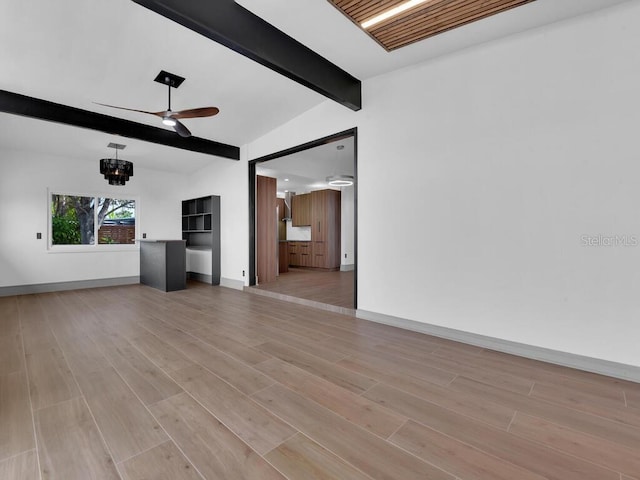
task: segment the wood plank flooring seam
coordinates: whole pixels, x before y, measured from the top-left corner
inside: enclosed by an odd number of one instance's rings
[[[628,407],[628,403],[626,394],[625,390],[622,391],[625,407]]]
[[[341,356],[335,360],[330,363],[336,363],[336,364],[340,361],[349,357],[351,355],[347,354],[340,354]],[[336,337],[331,337],[321,342],[320,343],[324,345],[325,344],[329,344],[328,346],[330,347],[332,341],[335,341]]]
[[[615,423],[638,432],[640,433],[640,425],[629,424],[618,420],[583,409],[576,408],[571,405],[559,402],[549,398],[539,398],[535,397],[535,400],[544,403],[549,404],[555,407],[563,408],[580,414],[594,417],[611,422]],[[464,379],[481,383],[489,387],[505,391],[504,389],[491,385],[463,376],[459,376],[460,379]],[[523,396],[525,399],[530,397],[527,395],[522,395],[515,392],[507,392],[511,394]]]
[[[416,419],[410,419],[414,422],[441,435],[445,436],[454,441],[462,444],[473,450],[480,452],[501,462],[507,463],[515,468],[521,469],[532,474],[542,475],[539,473],[531,470],[521,465],[519,465],[505,458],[503,458],[491,452],[485,450],[471,443],[467,442],[462,439],[457,438],[445,432],[439,430]],[[581,458],[566,454],[566,453],[551,447],[547,445],[539,444],[546,448],[562,455],[574,458],[582,462],[593,465],[597,465]],[[613,473],[619,473],[606,468],[606,467],[597,466],[610,471]],[[390,441],[391,444],[402,449],[400,446]],[[531,442],[537,444],[537,442]],[[418,455],[412,454],[412,455],[416,456]]]
[[[516,432],[509,432],[513,435],[538,444],[559,452],[565,455],[576,458],[582,461],[596,465],[602,468],[614,471],[624,475],[624,473],[620,471],[619,472],[620,466],[613,467],[604,463],[606,462],[600,462],[589,456],[580,456],[578,455],[553,445],[549,445],[537,439],[525,434]],[[600,441],[604,443],[616,443],[591,434],[579,431],[568,426],[562,425],[560,423],[549,420],[545,420],[535,416],[521,413],[521,417],[528,417],[531,419],[539,419],[560,429],[568,430],[581,437],[591,438],[595,441]],[[630,448],[619,445],[618,449],[624,451]],[[635,456],[636,459],[640,461],[640,451]],[[627,455],[627,451],[623,454]]]
[[[444,386],[444,387],[448,387],[461,375],[457,374],[445,385]]]
[[[124,463],[141,456],[142,455],[165,444],[171,443],[176,447],[189,463],[193,469],[202,480],[207,480],[207,478],[202,474],[194,463],[186,454],[179,445],[165,430],[165,433],[167,433],[169,439],[161,442],[153,446],[126,459],[119,462],[117,466],[122,467]]]
[[[0,458],[0,462],[2,462],[13,459],[20,456],[30,452],[34,452],[38,453],[36,448],[31,448],[11,455],[4,458]]]
[[[248,394],[249,398],[251,395],[258,394],[263,391],[269,388],[275,384],[280,382],[274,381],[275,382],[271,384],[259,389],[254,392],[252,392],[249,396]],[[269,378],[271,378],[270,376]]]
[[[159,448],[165,445],[173,445],[187,461],[190,465],[191,471],[195,472],[198,477],[202,480],[208,480],[200,471],[191,460],[191,459],[186,456],[185,453],[175,441],[169,437],[169,441],[168,439],[152,448],[133,456],[126,461],[130,461],[142,456],[143,454],[148,453],[157,448]],[[125,462],[120,462],[120,466],[122,466],[123,470],[126,469]]]
[[[294,428],[294,432],[289,436],[269,450],[265,452],[262,454],[257,453],[261,456],[267,461],[265,457],[270,453],[275,450],[279,448],[290,440],[298,435],[304,435],[303,433],[298,430]],[[284,475],[283,471],[281,473]],[[276,468],[275,465],[274,468]],[[268,388],[270,387],[265,387]],[[255,392],[258,393],[260,392]]]
[[[626,385],[631,385],[640,391],[640,383],[613,377],[610,377],[587,371],[552,363],[493,350],[485,349],[481,356],[482,360],[488,360],[492,362],[515,362],[515,368],[529,373],[527,378],[532,378],[539,375],[558,377],[558,382],[562,383],[565,380],[595,386],[606,386],[607,388],[623,390]]]
[[[198,399],[185,389],[181,394],[186,394],[195,402],[225,427],[228,431],[257,455],[261,457],[274,468],[286,477],[286,475],[269,462],[265,457],[265,454],[262,454],[254,449],[244,440],[228,425],[221,419],[212,412],[202,403]],[[182,453],[190,462],[195,467],[194,463],[186,454],[179,445],[167,432],[169,436],[174,442]],[[292,428],[294,432],[286,441],[295,436],[299,431],[288,423],[281,419],[276,415],[274,415]],[[198,473],[202,476],[204,480],[208,480],[207,478],[198,471]],[[162,426],[161,422],[154,416],[160,425]],[[282,445],[283,442],[277,446]]]
[[[406,420],[400,425],[389,435],[384,439],[390,443],[390,438],[392,437],[406,425],[409,421],[414,420],[412,419],[407,417],[407,420]]]
[[[189,462],[196,472],[203,480],[207,480],[203,474],[202,474],[188,457],[177,442],[176,443],[169,433],[153,414],[147,405],[142,400],[134,389],[132,389],[130,385],[113,364],[109,358],[105,358],[109,362],[116,373],[127,387],[128,387],[141,404],[147,411],[159,427],[164,432],[168,439],[159,442],[159,443],[148,448],[143,451],[139,452],[132,456],[117,463],[116,466],[121,477],[124,478],[118,467],[122,465],[124,462],[141,455],[168,442],[173,443],[176,447]],[[152,364],[153,362],[149,359]]]
[[[640,415],[638,415],[634,412],[629,413],[633,418],[634,422],[630,422],[608,416],[593,409],[599,407],[593,405],[587,404],[583,405],[577,404],[572,404],[558,400],[552,398],[532,395],[532,398],[544,402],[554,405],[554,406],[569,409],[573,411],[607,420],[635,430],[640,432]],[[630,412],[631,408],[620,405],[620,413],[626,412]],[[608,407],[600,407],[604,411]],[[610,406],[608,410],[613,410]]]
[[[26,353],[23,334],[22,333],[22,317],[20,313],[19,305],[16,300],[16,305],[18,313],[18,320],[20,332],[20,336],[22,345],[22,351],[25,374],[27,380],[27,384],[29,401],[29,408],[31,413],[32,431],[36,453],[36,463],[38,471],[38,477],[42,480],[42,473],[38,443],[38,439],[35,418],[35,413],[33,407],[33,402],[31,396],[31,392],[29,387],[30,383],[28,368],[27,369]]]
[[[363,397],[367,392],[381,383],[381,382],[375,379],[372,379],[376,382],[361,392],[359,393],[356,394]]]
[[[164,439],[156,444],[146,448],[145,449],[119,461],[117,464],[120,465],[130,460],[146,453],[155,448],[159,447],[159,446],[169,442],[175,443],[174,440],[169,437],[168,439]]]
[[[99,435],[103,446],[109,454],[117,473],[122,480],[124,478],[114,458],[114,455],[96,419],[94,414],[89,405],[85,396],[75,375],[72,370],[72,377],[80,393],[80,397],[88,411]],[[51,332],[59,346],[60,342],[53,328]],[[63,348],[61,348],[61,352],[67,363],[69,363]],[[39,461],[38,466],[41,472],[40,462]]]
[[[596,466],[604,470],[607,470],[611,472],[620,473],[605,466],[596,463],[592,461],[561,450],[549,445],[511,433],[507,431],[510,434],[528,441],[565,456],[570,457],[584,463]],[[522,469],[523,467],[484,450],[470,443],[464,442],[466,441],[454,437],[420,421],[419,419],[411,418],[414,422],[425,427],[466,445],[485,454],[511,464]],[[482,420],[472,419],[477,422],[484,423]],[[512,420],[516,418],[517,411],[516,411]],[[486,425],[492,428],[498,428],[487,424]],[[454,412],[458,415],[465,416],[465,415]]]
[[[85,405],[100,436],[103,445],[106,450],[109,454],[112,460],[115,470],[122,480],[124,478],[114,458],[114,455],[96,419],[94,414],[89,405],[83,393],[81,397]],[[77,388],[80,388],[79,383]]]
[[[423,459],[401,447],[385,439],[370,432],[362,427],[343,417],[311,399],[306,397],[304,397],[306,401],[313,403],[318,408],[325,410],[331,414],[336,416],[352,425],[352,426],[368,435],[372,435],[373,437],[378,439],[386,444],[390,447],[402,452],[414,458],[420,462],[435,468],[451,476],[452,480],[457,477],[450,472],[444,470],[440,467],[429,462]],[[312,440],[325,449],[349,465],[359,470],[361,470],[358,467],[338,453],[328,445],[323,444],[320,439],[314,438]],[[275,412],[271,410],[268,410],[274,415],[282,421],[290,425],[287,421]],[[286,386],[279,383],[276,383],[281,387],[298,396],[298,394]],[[295,426],[291,427],[297,430],[306,437],[311,438],[302,431],[298,430]]]
[[[507,432],[511,433],[510,430],[513,423],[518,413],[517,409],[516,411],[514,411],[513,415],[510,422],[509,423],[506,429]]]
[[[214,418],[222,424],[226,428],[243,443],[249,448],[253,450],[256,454],[260,456],[266,461],[263,454],[262,455],[248,444],[225,422],[211,411],[201,402],[193,395],[178,381],[171,377],[183,390],[181,393],[187,394],[190,397],[197,403]],[[174,442],[179,450],[195,468],[195,466],[192,461],[188,456],[182,449],[178,443],[172,437],[167,431],[159,420],[153,414],[150,409],[146,404],[145,407],[149,412],[171,441]],[[250,397],[239,390],[234,386],[230,383],[205,367],[199,364],[196,364],[211,374],[215,376],[223,382],[227,383],[230,387],[238,391],[242,395],[246,395],[249,399]],[[297,433],[299,431],[288,423],[280,419],[282,421],[291,428]],[[153,360],[147,357],[150,362],[160,368]],[[196,469],[200,475],[204,478],[204,476],[200,471]],[[146,357],[145,353],[141,351],[142,354]],[[135,349],[137,347],[134,345]]]
[[[363,476],[370,480],[374,480],[374,478],[365,472],[349,462],[326,447],[322,445],[315,440],[310,437],[302,432],[298,432],[290,438],[293,438],[297,435],[301,436],[314,443],[325,450],[330,453]],[[297,480],[299,479],[287,476],[285,472],[277,470],[290,480]],[[277,466],[273,465],[273,463],[268,461],[270,459],[265,458],[266,461],[270,463],[273,467],[277,469]],[[265,457],[275,450],[281,446],[275,448],[269,453],[265,454]]]

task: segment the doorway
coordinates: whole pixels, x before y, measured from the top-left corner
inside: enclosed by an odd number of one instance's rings
[[[250,161],[249,166],[250,241],[249,286],[254,293],[272,292],[276,297],[295,301],[299,299],[355,311],[357,300],[357,127]],[[264,245],[259,244],[261,236],[257,226],[262,219],[258,217],[260,202],[257,193],[258,178],[267,179],[276,184],[278,211],[276,219],[279,231],[277,245],[273,252],[268,247],[269,254],[274,255],[279,266],[275,281],[260,281],[257,270],[258,259],[264,265]],[[309,212],[316,207],[321,209],[323,217],[313,218],[315,232],[310,225],[311,221],[301,220],[302,205],[311,202]],[[327,224],[331,225],[331,208],[337,208],[338,233],[325,232],[317,218],[327,219]],[[341,186],[329,185],[329,177],[352,177],[354,184]],[[305,261],[304,252],[310,253]],[[318,198],[324,199],[320,207]],[[317,241],[319,236],[328,236]]]

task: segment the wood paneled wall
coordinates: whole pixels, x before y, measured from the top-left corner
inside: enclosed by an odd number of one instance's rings
[[[276,280],[278,266],[277,263],[277,201],[276,179],[271,177],[257,176],[256,193],[256,265],[257,269],[258,283],[264,283],[271,282]]]

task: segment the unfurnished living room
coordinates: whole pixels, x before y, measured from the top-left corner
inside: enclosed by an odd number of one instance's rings
[[[544,480],[640,480],[640,162],[637,131],[640,124],[640,0],[63,0],[20,0],[0,3],[0,480]]]

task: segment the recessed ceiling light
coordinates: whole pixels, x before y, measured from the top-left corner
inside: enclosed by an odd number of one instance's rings
[[[387,19],[397,15],[416,6],[420,5],[426,2],[433,2],[436,0],[410,0],[386,11],[362,23],[361,26],[364,30],[379,23]]]
[[[284,181],[287,182],[289,181],[289,178],[285,178]]]
[[[288,193],[289,191],[288,190],[284,190],[284,193]]]

